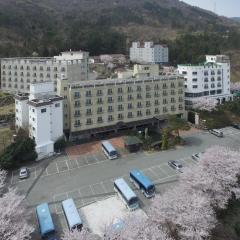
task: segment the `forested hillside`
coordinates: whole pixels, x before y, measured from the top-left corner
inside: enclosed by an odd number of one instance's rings
[[[0,0],[0,57],[19,56],[28,56],[35,52],[42,56],[51,56],[58,53],[62,50],[71,49],[73,50],[82,49],[89,51],[91,55],[96,55],[102,53],[127,53],[130,41],[135,40],[151,40],[165,42],[170,45],[171,55],[171,63],[195,61],[202,57],[206,53],[218,53],[238,49],[240,40],[239,33],[239,23],[234,20],[218,16],[208,11],[193,7],[177,0]]]

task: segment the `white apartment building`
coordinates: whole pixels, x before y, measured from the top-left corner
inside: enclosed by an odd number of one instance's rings
[[[150,125],[158,126],[159,122],[164,120],[170,114],[183,116],[185,112],[184,105],[184,81],[183,77],[177,74],[165,76],[148,77],[140,79],[138,78],[122,79],[109,79],[88,81],[74,82],[70,83],[67,79],[59,79],[58,90],[58,94],[64,98],[63,103],[64,109],[63,111],[64,131],[69,134],[70,139],[83,138],[89,138],[93,136],[101,136],[106,133],[110,133],[133,128],[138,129],[143,129]]]
[[[168,47],[165,45],[155,44],[152,42],[143,42],[145,43],[137,42],[133,42],[131,47],[130,48],[130,59],[132,62],[145,63],[160,63],[165,64],[163,63],[168,63],[169,59]]]
[[[41,58],[37,57],[27,58],[5,58],[1,59],[1,89],[8,92],[13,93],[29,93],[31,83],[44,82],[53,81],[55,85],[55,92],[56,90],[57,78],[59,78],[63,75],[71,81],[79,81],[88,79],[88,60],[89,56],[88,52],[78,51],[76,52],[72,51],[67,52],[62,52],[59,56],[55,56],[51,58]]]
[[[232,96],[230,92],[230,60],[228,56],[222,55],[218,55],[214,56],[210,55],[206,55],[206,62],[202,64],[194,65],[188,64],[190,65],[178,65],[178,73],[184,75],[185,83],[185,100],[186,106],[192,106],[193,100],[197,100],[200,97],[204,97],[217,99],[219,103],[227,101],[232,100]]]
[[[63,98],[54,94],[54,86],[53,82],[46,82],[42,83],[36,83],[30,85],[30,95],[20,93],[15,95],[16,113],[16,128],[24,128],[28,130],[30,138],[34,139],[36,143],[36,151],[38,154],[38,159],[48,156],[52,155],[54,152],[54,142],[58,139],[63,136],[63,111],[62,100]]]

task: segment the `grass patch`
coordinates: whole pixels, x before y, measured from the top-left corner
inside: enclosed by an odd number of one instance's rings
[[[9,145],[11,144],[12,136],[14,133],[14,131],[13,131],[8,128],[0,128],[0,153]]]

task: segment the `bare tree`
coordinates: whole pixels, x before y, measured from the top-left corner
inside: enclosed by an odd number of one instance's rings
[[[23,197],[18,195],[15,189],[10,188],[6,189],[4,184],[6,176],[6,172],[1,170],[0,171],[0,226],[0,233],[1,239],[8,240],[25,240],[30,239],[30,235],[34,229],[31,225],[30,226],[24,218],[26,211],[23,205]]]

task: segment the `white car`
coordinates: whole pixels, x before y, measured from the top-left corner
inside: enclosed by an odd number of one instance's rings
[[[19,175],[19,179],[24,179],[29,177],[29,172],[28,168],[24,167],[23,166],[20,170]]]
[[[173,160],[171,161],[170,162],[169,160],[168,165],[174,169],[179,171],[179,172],[183,173],[183,166],[180,162]]]
[[[196,160],[194,161],[198,161],[202,158],[200,157],[205,153],[203,152],[199,152],[201,153],[197,153],[192,155],[192,159]]]

